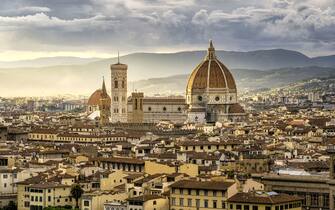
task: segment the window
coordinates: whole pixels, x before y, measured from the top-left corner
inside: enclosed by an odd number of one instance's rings
[[[167,109],[166,107],[163,107],[163,108],[164,113]]]
[[[208,196],[208,191],[206,190],[204,190],[204,195],[207,196]]]
[[[226,204],[224,200],[222,200],[222,208],[225,209],[226,208]],[[232,206],[232,205],[231,204],[231,206]]]
[[[215,200],[213,200],[213,208],[217,208],[217,201]]]
[[[217,192],[215,191],[213,191],[213,195],[214,197],[217,196]]]
[[[311,205],[314,206],[318,206],[318,194],[314,194],[316,193],[312,194],[311,195]]]
[[[242,210],[242,206],[240,205],[236,205],[236,209],[238,210]]]
[[[174,206],[176,205],[176,198],[172,197],[174,198],[171,198],[171,205]]]
[[[7,183],[4,183],[4,188],[6,188],[7,187]]]
[[[187,203],[188,201],[188,207],[191,207],[192,205],[192,199],[188,199]]]
[[[48,196],[48,202],[51,202],[51,196]]]
[[[199,208],[200,208],[200,199],[196,199],[196,207]]]
[[[271,206],[267,206],[266,205],[265,210],[271,210]]]
[[[249,210],[249,205],[244,205],[244,210]]]
[[[220,100],[219,96],[216,96],[215,99],[215,101],[219,101]]]
[[[7,179],[8,177],[7,173],[6,175],[5,173],[3,176],[4,179]]]
[[[258,206],[254,206],[253,205],[252,210],[258,210]],[[277,207],[276,206],[276,208],[277,208]]]
[[[151,111],[153,109],[150,107],[148,107],[148,111]]]
[[[184,206],[184,199],[182,198],[179,199],[179,204],[180,206]]]
[[[156,205],[156,201],[153,201],[153,205]]]
[[[324,194],[323,197],[323,202],[324,206],[329,206],[329,195],[328,194]]]
[[[39,197],[39,201],[42,202],[42,197]]]
[[[125,81],[123,79],[122,84],[122,88],[125,88]]]
[[[178,107],[178,111],[180,112],[181,111],[181,107]]]
[[[84,206],[89,206],[89,201],[85,200],[84,202]]]
[[[208,200],[206,198],[204,201],[204,207],[207,208],[208,208]]]
[[[202,96],[198,96],[198,101],[202,101],[203,97],[202,99]]]
[[[118,88],[118,81],[116,79],[114,82],[114,88]]]
[[[24,207],[29,207],[30,203],[27,201],[24,202]]]

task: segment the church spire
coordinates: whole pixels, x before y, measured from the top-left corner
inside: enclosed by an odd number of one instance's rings
[[[104,77],[103,78],[102,91],[102,95],[105,96],[107,96],[107,90],[106,89]]]
[[[118,64],[120,64],[120,63],[119,50],[118,53]]]
[[[210,40],[209,43],[209,47],[207,53],[206,59],[209,60],[214,59],[216,58],[215,53],[215,48],[214,48],[212,40]]]

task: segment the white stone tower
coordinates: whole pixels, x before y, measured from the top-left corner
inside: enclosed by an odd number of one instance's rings
[[[112,123],[116,123],[119,122],[123,123],[127,122],[127,70],[128,66],[125,64],[120,63],[119,56],[118,54],[118,61],[116,64],[112,64],[111,67],[111,119]]]

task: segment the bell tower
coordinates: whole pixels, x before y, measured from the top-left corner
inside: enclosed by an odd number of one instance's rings
[[[112,123],[118,123],[116,122],[125,123],[127,122],[127,70],[128,66],[125,64],[120,63],[119,54],[118,52],[118,61],[116,64],[112,64],[110,68],[111,68],[111,119]]]

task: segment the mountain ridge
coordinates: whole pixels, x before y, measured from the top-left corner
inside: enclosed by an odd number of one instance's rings
[[[335,71],[335,56],[310,58],[298,52],[297,51],[278,50],[274,50],[240,53],[234,53],[223,51],[217,51],[217,56],[233,73],[237,81],[239,90],[271,87],[313,77],[332,76]],[[102,76],[105,76],[107,84],[110,84],[110,64],[117,63],[117,58],[110,58],[77,65],[64,65],[41,67],[9,68],[0,68],[0,95],[46,95],[61,93],[73,93],[88,94],[101,87]],[[165,88],[147,84],[142,80],[152,78],[165,78],[174,75],[189,75],[196,66],[205,58],[206,51],[194,51],[192,52],[184,52],[165,54],[143,53],[131,54],[120,57],[120,62],[128,64],[128,72],[129,90],[138,89],[145,92],[154,94],[154,91],[159,92],[171,93],[184,91],[187,77],[179,78],[175,80],[165,81]],[[162,85],[164,79],[158,79]],[[149,80],[153,83],[157,80]],[[175,81],[175,85],[170,84]]]

